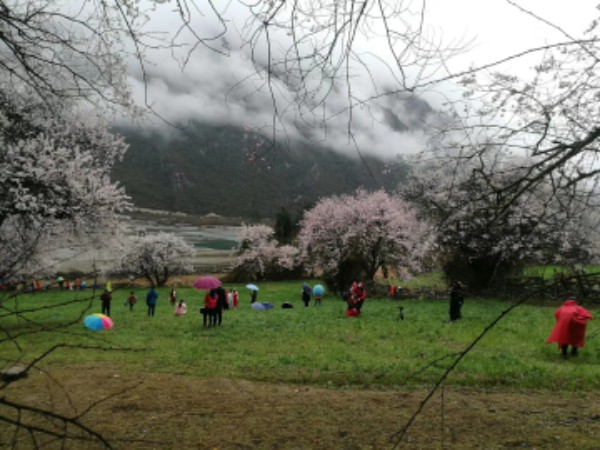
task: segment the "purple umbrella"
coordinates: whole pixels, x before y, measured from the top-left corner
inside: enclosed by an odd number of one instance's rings
[[[209,290],[214,289],[222,285],[221,281],[214,277],[204,276],[199,278],[194,282],[193,287],[200,290]]]

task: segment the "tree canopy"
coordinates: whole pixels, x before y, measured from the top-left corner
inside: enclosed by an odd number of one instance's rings
[[[448,280],[466,282],[474,290],[500,285],[510,275],[518,275],[525,264],[588,264],[598,252],[598,235],[593,224],[598,213],[580,208],[567,197],[557,194],[549,182],[539,183],[536,190],[512,199],[515,190],[495,190],[493,186],[507,186],[527,169],[520,165],[520,159],[501,160],[498,156],[494,161],[486,160],[486,171],[480,170],[483,160],[465,161],[459,164],[452,164],[444,160],[421,167],[416,167],[410,183],[403,189],[404,195],[418,207],[422,215],[429,218],[436,231],[436,247],[438,256]]]
[[[125,239],[124,244],[123,255],[121,259],[120,270],[129,274],[146,278],[152,287],[164,286],[172,275],[192,272],[192,258],[194,251],[192,246],[179,237],[168,233],[157,233],[159,234]]]
[[[123,155],[127,148],[122,139],[109,133],[105,125],[69,115],[57,116],[43,104],[30,99],[29,103],[0,93],[0,231],[0,245],[5,250],[0,255],[0,279],[11,282],[28,275],[40,276],[46,268],[50,255],[46,253],[45,265],[40,258],[47,243],[59,240],[65,233],[73,235],[79,233],[88,238],[97,237],[117,224],[116,213],[131,206],[123,188],[110,179],[111,168]]]
[[[378,270],[394,270],[401,275],[420,269],[429,249],[430,237],[428,225],[419,219],[413,207],[399,197],[392,196],[383,191],[369,192],[358,190],[355,195],[332,196],[321,200],[313,208],[306,212],[301,222],[299,237],[306,269],[315,273],[322,271],[334,289],[340,291],[347,288],[354,279],[373,280]]]

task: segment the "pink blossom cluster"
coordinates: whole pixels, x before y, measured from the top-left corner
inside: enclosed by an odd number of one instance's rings
[[[372,278],[378,270],[383,268],[394,269],[399,273],[418,271],[431,245],[430,229],[426,223],[418,218],[416,211],[411,205],[400,197],[391,195],[381,190],[372,193],[359,189],[354,195],[335,196],[323,199],[313,208],[306,212],[302,221],[299,238],[305,266],[311,272],[323,271],[328,274],[335,275],[342,264],[350,260],[360,261],[366,278]]]

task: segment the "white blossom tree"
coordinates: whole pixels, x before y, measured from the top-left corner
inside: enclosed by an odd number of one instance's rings
[[[395,270],[399,273],[415,272],[420,269],[430,247],[431,238],[429,226],[419,219],[415,210],[410,204],[399,197],[392,196],[383,191],[369,192],[358,190],[355,195],[335,196],[323,199],[303,216],[299,237],[306,268],[315,272],[322,271],[325,277],[339,290],[346,288],[353,279],[373,280],[378,270]]]
[[[0,255],[0,278],[10,281],[23,276],[27,272],[45,269],[37,259],[45,247],[68,229],[70,234],[79,234],[92,237],[116,226],[117,222],[116,214],[131,206],[122,186],[110,179],[110,172],[114,163],[122,157],[127,147],[121,138],[111,134],[101,122],[91,123],[71,117],[58,118],[42,104],[26,103],[0,95],[0,231],[0,244],[4,250]]]
[[[457,166],[468,160],[472,169],[480,173],[480,182],[486,184],[485,192],[494,192],[504,202],[495,212],[509,211],[513,202],[522,203],[538,191],[551,192],[557,203],[575,202],[583,209],[599,207],[598,199],[600,132],[597,101],[600,96],[600,79],[598,75],[598,61],[600,54],[600,42],[597,35],[598,20],[593,20],[589,28],[576,35],[572,35],[563,30],[559,24],[552,23],[513,2],[508,3],[563,35],[563,40],[507,58],[510,62],[522,57],[524,61],[518,70],[508,69],[500,62],[484,68],[463,73],[460,81],[464,89],[462,98],[449,103],[447,121],[433,141],[426,158],[450,157]],[[518,158],[518,164],[489,164],[497,158],[503,160]]]
[[[299,256],[299,249],[292,245],[280,245],[275,238],[275,232],[273,228],[262,224],[243,226],[240,238],[240,252],[234,268],[235,276],[254,280],[267,278],[272,279],[280,279],[302,275],[302,266]]]
[[[135,276],[140,276],[146,278],[152,286],[163,286],[172,275],[188,273],[193,272],[192,259],[195,249],[183,239],[172,234],[166,233],[157,233],[135,238],[129,238],[124,241],[123,255],[119,266],[119,270]]]
[[[404,193],[437,228],[436,245],[446,277],[452,282],[458,280],[466,282],[472,290],[501,285],[507,276],[519,274],[525,264],[561,264],[588,263],[596,256],[598,235],[595,228],[593,211],[582,209],[570,198],[555,192],[550,182],[538,183],[536,190],[525,192],[514,198],[515,190],[495,190],[494,186],[508,186],[526,170],[527,161],[520,159],[503,160],[497,155],[494,160],[463,161],[459,164],[441,160],[415,169],[411,180]]]

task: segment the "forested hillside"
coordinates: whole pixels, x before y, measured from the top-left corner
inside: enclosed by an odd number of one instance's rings
[[[125,186],[135,205],[140,207],[198,214],[216,213],[225,216],[240,216],[258,219],[273,216],[283,207],[296,214],[323,196],[354,191],[357,187],[394,189],[406,176],[406,166],[400,162],[389,163],[373,158],[348,157],[327,149],[304,144],[291,148],[280,148],[256,155],[251,150],[263,151],[271,144],[262,137],[238,128],[193,124],[182,130],[170,130],[166,133],[155,130],[132,128],[120,128],[115,131],[125,137],[130,146],[123,161],[114,168],[113,177]]]

